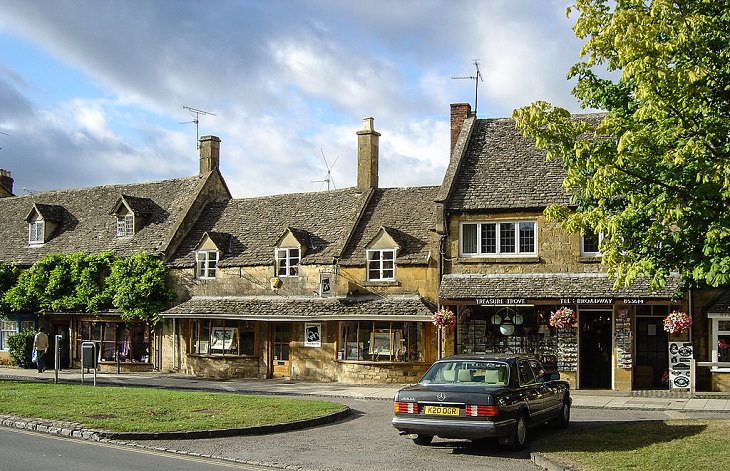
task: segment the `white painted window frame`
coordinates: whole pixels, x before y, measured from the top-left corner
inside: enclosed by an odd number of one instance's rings
[[[276,276],[282,278],[294,278],[299,277],[299,267],[301,260],[301,249],[297,247],[278,247],[274,249],[275,266]],[[293,251],[296,251],[296,256],[292,255]]]
[[[497,221],[461,221],[459,228],[459,252],[461,257],[468,258],[481,258],[485,257],[496,258],[529,257],[537,256],[538,252],[538,224],[536,220],[501,220]],[[514,223],[515,227],[515,252],[503,252],[501,247],[502,233],[501,226]],[[495,252],[481,252],[482,242],[482,225],[495,225]],[[520,224],[531,224],[533,231],[533,251],[520,251]],[[464,251],[464,226],[469,225],[476,225],[476,252],[473,253]]]
[[[117,215],[117,237],[129,237],[134,235],[134,214],[127,214],[125,215]]]
[[[366,249],[366,280],[375,282],[382,281],[396,281],[396,262],[397,258],[396,249],[392,248],[388,249]],[[380,276],[377,278],[371,278],[371,264],[378,265],[372,268],[377,271]],[[392,262],[392,268],[384,268],[385,261]],[[392,258],[387,260],[382,256],[387,253],[392,254]],[[388,277],[384,273],[391,270],[392,276]],[[376,253],[380,255],[377,259],[372,257]]]
[[[196,277],[199,279],[216,279],[217,265],[220,255],[218,250],[200,250],[196,252]]]
[[[711,325],[709,335],[710,344],[711,362],[719,362],[719,347],[718,349],[719,336],[730,336],[730,330],[719,330],[720,322],[725,322],[730,323],[730,314],[726,314],[708,313],[708,317]],[[730,368],[724,367],[713,367],[712,372],[722,372],[726,373],[730,372]]]
[[[28,241],[30,245],[37,245],[45,243],[45,221],[40,218],[33,220],[28,223]]]
[[[580,250],[581,256],[590,257],[601,257],[602,253],[600,251],[585,251],[585,235],[581,235],[580,240]],[[598,244],[599,248],[604,236],[603,232],[597,234],[598,240]]]

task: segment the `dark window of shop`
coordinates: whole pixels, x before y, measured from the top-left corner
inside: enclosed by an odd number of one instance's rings
[[[558,308],[554,306],[472,306],[458,310],[456,354],[502,353],[532,353],[548,359],[551,363],[557,348],[555,334],[555,329],[548,326],[549,312]]]
[[[361,361],[394,362],[414,362],[423,361],[424,329],[424,323],[401,322],[351,321],[353,322],[341,322],[340,329],[338,359]]]
[[[104,361],[130,363],[150,363],[150,330],[147,324],[138,323],[128,324],[117,322],[103,322],[83,321],[78,324],[77,335],[77,358],[81,358],[81,347],[83,342],[92,341],[98,345],[99,351],[99,360]]]
[[[668,334],[663,328],[663,319],[669,314],[670,306],[664,305],[644,305],[636,307],[636,353],[633,371],[633,389],[653,389],[668,388],[668,365],[669,361],[668,350]]]
[[[250,356],[254,355],[255,345],[255,331],[247,321],[219,320],[190,320],[190,337],[188,353],[203,355],[221,355]]]

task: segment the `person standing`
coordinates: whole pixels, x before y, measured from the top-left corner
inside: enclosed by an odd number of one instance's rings
[[[33,347],[36,353],[36,360],[38,372],[41,373],[45,371],[46,367],[45,363],[44,356],[48,349],[49,345],[49,340],[47,335],[45,332],[45,327],[41,327],[37,333],[34,338]]]

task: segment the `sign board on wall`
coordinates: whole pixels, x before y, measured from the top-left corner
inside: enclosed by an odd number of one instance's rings
[[[321,324],[318,323],[314,324],[307,323],[305,326],[305,336],[304,347],[321,347]]]
[[[691,385],[690,364],[693,357],[693,344],[690,342],[669,342],[669,381],[670,389],[689,389]]]

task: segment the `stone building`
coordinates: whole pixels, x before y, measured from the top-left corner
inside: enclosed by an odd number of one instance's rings
[[[534,143],[523,136],[511,119],[475,119],[468,104],[454,104],[452,108],[452,150],[451,161],[437,198],[437,229],[441,239],[441,280],[439,288],[440,302],[455,311],[458,319],[452,353],[505,352],[529,352],[538,354],[579,389],[608,389],[621,390],[666,388],[663,378],[669,364],[668,335],[663,329],[662,319],[673,309],[687,310],[687,300],[674,304],[670,298],[677,287],[677,278],[671,278],[664,289],[651,292],[646,282],[638,280],[629,288],[615,289],[600,261],[597,234],[565,234],[557,223],[546,220],[543,211],[550,203],[569,204],[569,199],[562,186],[564,174],[559,162],[546,162],[544,153],[534,147]],[[557,329],[549,325],[550,314],[564,307],[575,312],[576,322],[571,329]]]
[[[201,156],[200,173],[192,177],[145,183],[113,185],[32,193],[24,196],[12,196],[12,178],[8,197],[0,198],[0,238],[3,242],[0,252],[0,262],[26,269],[48,254],[65,254],[83,252],[90,254],[110,252],[122,257],[145,252],[164,261],[173,253],[206,204],[211,201],[230,199],[230,193],[218,169],[218,161],[209,157],[219,145],[218,137],[201,137]],[[56,336],[60,336],[60,364],[62,368],[78,365],[82,341],[95,341],[99,346],[100,370],[117,369],[117,360],[125,370],[151,370],[159,365],[161,352],[153,329],[145,322],[123,322],[118,313],[108,312],[95,315],[88,313],[54,312],[41,315],[31,312],[12,314],[1,322],[0,362],[8,362],[6,338],[21,330],[46,326],[51,342],[48,364],[53,366]],[[0,176],[4,188],[9,172],[4,171]]]
[[[374,130],[372,118],[365,118],[363,130],[358,131],[357,187],[317,193],[301,193],[230,200],[209,204],[169,262],[180,302],[165,313],[163,369],[210,377],[289,377],[296,379],[358,383],[415,382],[435,358],[436,351],[429,318],[436,305],[437,264],[431,250],[434,242],[432,209],[437,187],[401,188],[378,188],[379,133]]]

